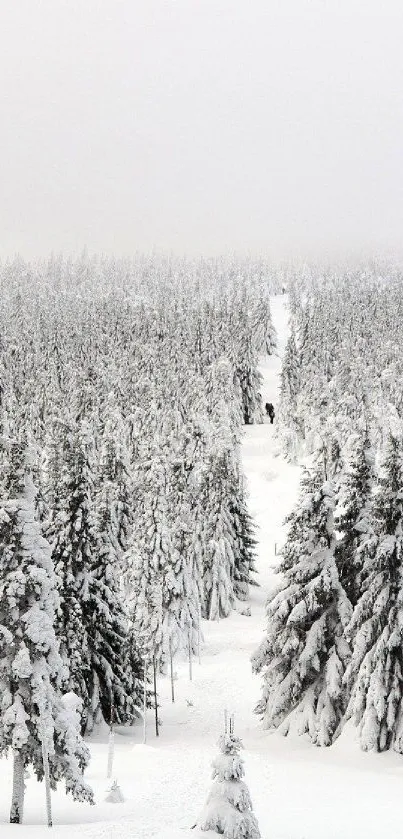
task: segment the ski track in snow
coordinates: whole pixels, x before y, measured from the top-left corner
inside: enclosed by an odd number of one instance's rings
[[[177,662],[176,703],[171,703],[169,681],[161,678],[159,685],[162,727],[158,741],[154,734],[152,712],[148,720],[148,743],[142,744],[142,725],[116,733],[113,778],[117,778],[126,800],[123,804],[107,804],[104,799],[111,782],[106,780],[107,732],[90,742],[92,758],[87,777],[94,789],[97,803],[95,807],[72,802],[61,789],[52,796],[55,837],[72,839],[197,839],[217,835],[192,829],[211,786],[211,761],[217,752],[217,740],[223,726],[223,708],[235,714],[235,730],[245,745],[246,776],[263,839],[392,839],[401,835],[400,799],[403,780],[403,759],[396,754],[370,755],[360,752],[351,729],[330,749],[317,749],[303,738],[264,732],[253,710],[260,694],[260,678],[251,675],[250,656],[262,639],[265,625],[264,603],[274,579],[275,543],[280,547],[284,540],[283,521],[293,504],[298,490],[299,469],[276,456],[275,427],[267,423],[244,429],[243,458],[250,494],[250,508],[258,527],[260,588],[252,589],[251,618],[235,613],[219,623],[203,623],[204,641],[201,665],[193,663],[193,681],[189,682],[187,662]],[[13,775],[11,760],[0,760],[0,839],[37,839],[46,833],[44,787],[31,778],[27,783],[24,826],[7,825]],[[279,338],[278,355],[263,361],[263,402],[270,401],[277,407],[280,361],[287,335],[288,317],[283,296],[272,298],[272,314]]]

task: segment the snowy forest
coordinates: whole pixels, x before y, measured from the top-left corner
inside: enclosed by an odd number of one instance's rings
[[[14,749],[13,822],[22,819],[23,770],[30,763],[41,779],[43,729],[49,743],[51,783],[63,778],[74,797],[91,799],[91,793],[79,778],[89,759],[80,736],[89,734],[100,721],[131,724],[139,714],[146,662],[162,673],[176,655],[198,653],[202,637],[201,619],[218,620],[243,605],[256,581],[254,573],[255,541],[240,458],[241,427],[262,420],[259,363],[260,353],[272,354],[276,340],[270,314],[269,292],[278,279],[269,280],[264,264],[203,262],[193,263],[154,258],[118,262],[84,256],[75,262],[56,258],[30,266],[19,259],[2,267],[0,275],[1,324],[0,389],[1,493],[0,548],[0,753]],[[80,698],[75,715],[62,704],[65,693]]]
[[[400,839],[402,830],[403,713],[403,0],[255,0],[0,0],[1,147],[0,185],[0,839],[91,839]]]
[[[95,803],[94,791],[88,779],[93,737],[105,724],[137,731],[146,705],[164,724],[164,679],[169,679],[173,703],[180,663],[201,660],[209,627],[234,622],[228,634],[230,658],[256,612],[261,643],[250,645],[240,700],[249,704],[249,688],[257,673],[261,695],[254,709],[258,738],[267,729],[329,747],[353,729],[363,752],[403,751],[403,513],[402,356],[403,275],[396,267],[378,264],[348,271],[272,265],[268,261],[236,258],[195,260],[139,255],[129,260],[90,256],[85,252],[75,260],[55,257],[29,264],[18,258],[0,266],[0,758],[12,757],[11,823],[22,823],[27,771],[55,791],[60,783],[78,802]],[[231,716],[230,731],[210,727],[221,749],[213,764],[214,785],[198,823],[202,831],[214,831],[232,839],[260,837],[239,753],[242,744]],[[274,585],[256,570],[258,552],[264,574],[273,548],[252,515],[248,484],[253,485],[253,469],[247,479],[241,450],[253,452],[254,429],[275,448],[274,462],[286,464],[286,521]],[[272,307],[287,320],[286,336],[277,334]],[[266,398],[276,403],[275,423],[269,424],[264,408]],[[277,515],[275,494],[263,513],[268,522]],[[260,622],[256,597],[266,602],[265,628]],[[234,677],[227,657],[220,686]],[[275,377],[263,379],[267,364],[277,365]],[[300,477],[298,498],[293,505],[292,482]],[[265,482],[274,480],[263,462],[259,467]],[[209,703],[209,679],[203,683],[203,701]],[[186,698],[187,712],[193,713],[195,700]],[[278,394],[267,389],[278,379]]]
[[[285,458],[304,462],[299,501],[287,518],[287,536],[279,569],[282,579],[267,602],[267,634],[253,658],[254,670],[264,674],[262,696],[257,709],[266,727],[308,734],[315,745],[328,746],[337,738],[350,718],[358,728],[361,747],[365,750],[403,752],[402,657],[403,625],[403,468],[402,333],[403,299],[402,274],[398,269],[383,265],[347,273],[303,271],[290,285],[290,330],[281,372],[278,436]]]

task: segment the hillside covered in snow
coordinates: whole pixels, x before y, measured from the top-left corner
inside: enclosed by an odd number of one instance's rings
[[[357,733],[349,722],[331,748],[317,748],[291,726],[288,737],[264,729],[255,709],[261,698],[261,677],[252,674],[251,660],[262,641],[266,627],[265,606],[268,595],[279,585],[275,570],[287,539],[283,521],[297,502],[301,467],[281,453],[278,419],[281,415],[280,394],[280,372],[289,333],[289,296],[279,293],[270,297],[271,318],[278,338],[275,352],[260,361],[262,400],[274,403],[276,420],[244,425],[241,444],[242,466],[247,478],[248,508],[256,524],[258,587],[251,586],[248,610],[239,603],[228,617],[201,622],[200,661],[197,649],[192,661],[191,678],[185,649],[174,658],[175,703],[171,701],[172,684],[168,674],[158,678],[160,733],[155,737],[153,708],[148,710],[145,744],[141,719],[132,726],[115,725],[112,778],[107,779],[108,725],[99,723],[87,738],[91,759],[84,778],[94,791],[95,806],[67,799],[61,786],[52,796],[54,832],[57,836],[105,837],[173,839],[210,836],[199,828],[199,819],[211,787],[211,762],[217,752],[217,741],[223,731],[225,713],[232,715],[235,733],[243,741],[247,783],[262,837],[282,839],[355,839],[398,835],[400,790],[402,769],[401,756],[391,751],[381,754],[360,752]],[[45,815],[44,785],[27,775],[23,826],[7,825],[12,782],[11,757],[0,760],[0,812],[1,834],[7,839],[18,832],[25,838],[43,836]],[[125,801],[114,804],[105,800],[113,779],[117,780]]]

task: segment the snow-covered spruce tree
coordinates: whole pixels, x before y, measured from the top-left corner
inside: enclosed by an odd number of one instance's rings
[[[216,620],[229,614],[237,597],[241,600],[248,599],[249,585],[254,583],[254,550],[253,527],[246,505],[245,486],[240,462],[239,441],[240,417],[238,411],[233,409],[235,398],[228,362],[222,357],[217,364],[212,380],[216,387],[214,405],[210,422],[205,424],[204,450],[200,454],[200,467],[198,471],[198,492],[193,504],[195,519],[193,547],[202,582],[201,600],[203,617]]]
[[[89,753],[82,740],[74,713],[70,712],[63,703],[62,688],[66,675],[54,629],[55,613],[58,607],[58,597],[50,547],[42,535],[35,511],[35,488],[31,480],[29,460],[25,444],[14,444],[12,454],[7,496],[0,507],[0,757],[12,749],[14,758],[12,799],[10,822],[22,823],[24,802],[24,768],[31,764],[39,781],[44,777],[42,743],[45,742],[48,753],[51,787],[56,788],[57,781],[64,780],[67,792],[71,792],[75,799],[93,803],[93,795],[89,786],[83,781],[82,774],[89,761]]]
[[[298,397],[300,389],[300,362],[296,342],[294,325],[291,323],[291,331],[286,346],[281,371],[279,418],[278,428],[285,456],[291,459],[295,458],[298,447],[298,441],[303,437],[303,430],[298,413]]]
[[[401,440],[391,436],[372,511],[372,523],[358,549],[362,592],[346,631],[352,647],[352,656],[345,677],[351,696],[347,713],[359,728],[361,747],[365,750],[383,751],[392,748],[403,754],[403,717],[402,694],[403,665],[402,658],[403,633],[403,456]]]
[[[174,631],[169,630],[170,648],[171,654],[189,647],[196,653],[200,639],[201,628],[200,623],[202,591],[200,571],[193,543],[193,533],[197,502],[193,505],[193,471],[197,462],[197,451],[200,441],[190,436],[193,430],[183,424],[172,443],[172,452],[170,481],[171,482],[169,512],[171,524],[172,556],[176,561],[171,564],[171,569],[164,583],[164,588],[167,589],[164,599],[168,606],[168,612],[164,620],[165,625],[168,621]],[[168,582],[170,593],[168,597]]]
[[[97,609],[100,620],[94,628],[96,636],[91,641],[96,661],[96,689],[93,693],[92,710],[95,721],[101,714],[108,721],[112,703],[115,722],[131,721],[137,714],[138,702],[142,688],[143,670],[140,653],[129,617],[129,609],[124,605],[125,589],[122,573],[126,572],[125,554],[131,544],[136,504],[125,427],[112,393],[107,400],[108,410],[101,447],[98,480],[96,526],[99,551],[92,565],[92,575],[94,582],[90,589],[90,600],[94,595],[100,602]]]
[[[259,585],[253,575],[256,573],[255,563],[257,542],[255,538],[255,526],[247,506],[247,497],[244,477],[238,467],[236,477],[236,486],[229,508],[233,524],[235,537],[234,547],[233,590],[236,598],[241,601],[247,601],[249,597],[249,589],[251,585]]]
[[[120,598],[117,578],[116,555],[108,498],[108,482],[104,486],[105,494],[98,513],[95,507],[95,468],[91,424],[81,419],[76,429],[70,434],[65,447],[64,487],[59,488],[63,498],[50,529],[52,536],[52,553],[58,578],[61,603],[58,618],[58,631],[61,642],[61,652],[69,668],[68,690],[74,691],[83,701],[83,730],[90,731],[101,716],[109,723],[112,704],[117,721],[124,721],[126,712],[135,703],[131,674],[124,673],[122,663],[125,656],[128,633],[128,623]]]
[[[269,297],[268,292],[262,285],[259,290],[259,295],[255,306],[253,330],[255,346],[258,352],[264,352],[268,355],[272,355],[277,345],[277,335],[272,321]]]
[[[168,511],[168,500],[169,472],[166,458],[160,452],[160,447],[156,444],[144,452],[142,484],[142,494],[139,510],[139,538],[134,542],[127,555],[128,572],[128,581],[130,588],[130,598],[133,604],[133,630],[138,638],[140,647],[143,652],[163,666],[169,653],[170,634],[180,630],[173,615],[171,621],[167,614],[171,576],[171,562],[176,560],[172,553],[172,542]],[[168,574],[167,586],[164,585]]]
[[[234,600],[234,588],[233,583],[235,560],[234,550],[236,539],[234,520],[231,509],[233,481],[233,472],[232,451],[225,443],[213,449],[206,461],[203,472],[203,478],[200,488],[200,511],[201,519],[197,523],[199,542],[198,549],[203,578],[203,594],[202,615],[209,620],[217,620],[221,617],[227,617],[233,608]]]
[[[252,340],[248,338],[239,358],[236,370],[236,374],[241,390],[243,418],[246,425],[262,422],[263,415],[261,393],[262,377],[258,368],[258,364],[255,352],[252,346]]]
[[[100,496],[110,510],[110,523],[109,536],[116,552],[116,563],[121,569],[124,565],[123,555],[128,549],[131,543],[131,535],[133,527],[136,507],[128,435],[128,430],[118,407],[114,393],[109,393],[101,415],[104,430],[102,435],[99,459],[99,475],[98,484],[100,488]]]
[[[230,352],[234,369],[235,380],[240,389],[243,420],[246,425],[263,421],[262,401],[261,394],[262,377],[259,370],[258,355],[254,341],[251,314],[248,310],[247,300],[240,299],[241,308],[233,322]]]
[[[46,532],[52,546],[52,557],[57,575],[60,598],[57,623],[57,631],[61,647],[61,654],[68,668],[68,682],[65,688],[77,694],[82,700],[84,730],[91,702],[91,668],[86,615],[88,604],[92,555],[99,549],[96,540],[93,501],[93,476],[88,459],[86,448],[80,439],[81,431],[69,429],[64,445],[63,466],[57,491],[51,492],[55,499],[54,514]]]
[[[336,527],[339,535],[336,545],[336,560],[340,581],[353,607],[355,607],[361,594],[362,553],[359,546],[367,539],[371,530],[371,514],[372,496],[374,484],[374,457],[371,443],[367,430],[356,441],[349,465],[342,479],[339,494],[339,503],[335,518]]]
[[[252,660],[254,672],[263,672],[263,695],[256,709],[263,719],[266,728],[276,728],[283,724],[283,733],[287,734],[293,717],[297,718],[299,734],[307,732],[316,745],[330,745],[345,709],[342,679],[349,657],[349,649],[344,637],[344,628],[351,616],[351,606],[341,586],[335,561],[334,504],[334,493],[331,481],[327,480],[323,469],[323,453],[313,472],[305,471],[302,479],[299,503],[287,520],[289,528],[283,559],[279,567],[284,580],[279,590],[269,597],[267,605],[267,634]]]
[[[250,794],[246,783],[242,780],[244,776],[244,763],[239,754],[242,744],[239,738],[232,733],[226,733],[219,738],[220,753],[213,762],[213,778],[214,782],[209,796],[200,818],[200,828],[204,831],[213,831],[223,836],[227,839],[260,839],[260,833],[257,820],[252,810],[252,804]]]
[[[89,685],[91,692],[86,725],[86,730],[91,731],[94,725],[102,718],[109,722],[113,713],[114,721],[118,723],[131,722],[138,711],[140,702],[142,670],[139,656],[134,648],[135,636],[129,630],[129,620],[121,598],[119,582],[119,567],[118,556],[115,549],[114,530],[111,514],[112,505],[108,504],[108,483],[105,481],[97,519],[97,533],[98,549],[92,560],[89,582],[87,612],[94,619],[85,621],[92,672]]]

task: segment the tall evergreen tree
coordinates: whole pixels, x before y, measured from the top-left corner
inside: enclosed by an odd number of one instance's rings
[[[203,616],[212,621],[229,615],[234,603],[234,588],[233,583],[235,563],[234,551],[236,539],[234,521],[231,509],[233,478],[233,466],[230,449],[225,446],[212,452],[206,461],[201,491],[201,504],[202,518],[198,526],[199,542],[199,550],[203,579],[204,597],[202,607]]]
[[[263,672],[263,694],[256,710],[262,716],[265,726],[276,728],[283,724],[283,732],[288,733],[292,716],[298,718],[299,733],[308,733],[315,744],[330,745],[345,709],[342,681],[350,651],[344,637],[344,627],[351,616],[351,606],[341,586],[335,561],[334,492],[331,481],[325,479],[323,462],[319,462],[312,474],[305,471],[301,484],[300,501],[287,520],[289,531],[279,572],[285,577],[280,589],[270,596],[267,605],[267,631],[265,639],[253,657],[254,672]]]
[[[194,549],[193,534],[195,511],[193,504],[193,491],[192,478],[198,441],[193,441],[193,451],[190,452],[189,429],[184,428],[176,434],[176,441],[172,441],[173,456],[171,466],[170,517],[173,548],[170,577],[165,582],[165,587],[170,582],[171,593],[167,603],[171,614],[166,616],[177,630],[170,634],[170,648],[171,654],[189,647],[195,653],[200,642],[201,588],[200,571]]]
[[[168,506],[169,488],[169,470],[166,458],[157,447],[148,451],[142,484],[143,492],[140,509],[142,518],[139,541],[133,544],[128,557],[131,587],[134,608],[133,625],[143,652],[155,658],[163,668],[169,654],[171,643],[175,646],[181,631],[181,613],[174,606],[176,582],[173,567],[179,558],[173,548]]]
[[[130,722],[137,713],[140,702],[142,670],[139,665],[140,658],[135,649],[135,636],[130,631],[129,619],[122,602],[118,576],[119,566],[111,533],[111,508],[105,504],[101,504],[98,516],[98,551],[92,559],[88,600],[88,611],[95,619],[87,623],[88,642],[92,674],[90,682],[91,693],[85,730],[90,731],[101,718],[109,722],[113,716],[114,721],[119,723]]]
[[[70,431],[64,447],[64,462],[58,494],[58,503],[48,529],[48,535],[52,545],[52,556],[59,582],[60,604],[57,629],[61,645],[61,653],[69,669],[67,689],[74,692],[81,698],[83,705],[83,729],[85,729],[91,706],[93,684],[88,631],[88,622],[92,621],[89,600],[91,566],[98,549],[95,527],[95,512],[93,502],[93,473],[89,459],[89,428],[85,426]]]
[[[103,504],[108,507],[110,512],[109,533],[109,539],[116,552],[116,565],[124,569],[124,563],[123,556],[130,546],[136,510],[135,484],[133,478],[133,467],[131,461],[128,429],[117,404],[114,394],[110,392],[101,414],[102,418],[103,432],[101,440],[99,457],[98,496],[103,499]]]
[[[253,333],[252,318],[245,295],[240,301],[240,309],[232,326],[233,333],[232,338],[232,352],[235,377],[240,389],[243,420],[246,425],[263,421],[262,401],[261,394],[262,376],[259,369],[259,360]]]
[[[51,525],[50,532],[54,532],[52,552],[59,580],[61,603],[58,622],[62,654],[69,665],[69,679],[67,687],[79,695],[83,702],[83,729],[90,732],[101,714],[106,721],[110,721],[112,705],[116,721],[126,721],[126,712],[132,713],[136,700],[133,689],[133,674],[124,672],[122,663],[126,654],[129,625],[120,598],[116,547],[111,513],[113,506],[108,504],[110,484],[105,480],[98,513],[95,504],[95,480],[93,442],[90,424],[82,419],[70,437],[65,448],[65,486],[61,491],[63,500]]]
[[[244,476],[236,469],[236,486],[229,507],[235,533],[234,550],[233,589],[235,597],[241,601],[247,601],[249,597],[249,590],[251,585],[258,585],[255,577],[256,569],[255,565],[257,541],[255,537],[255,528],[253,520],[248,510]]]
[[[238,380],[241,392],[243,418],[244,424],[249,425],[258,422],[262,422],[263,417],[261,391],[262,381],[262,377],[260,373],[251,340],[246,338],[245,344],[242,348],[236,370],[236,376]]]
[[[401,439],[391,437],[389,443],[377,494],[372,507],[373,529],[369,531],[357,550],[361,572],[361,593],[346,631],[352,646],[352,657],[345,676],[345,681],[351,692],[347,716],[351,716],[359,727],[361,747],[365,750],[383,751],[392,747],[403,754],[403,713],[401,688],[403,677],[403,490],[403,456]]]
[[[258,352],[264,352],[268,355],[272,355],[277,345],[277,338],[276,331],[273,324],[271,314],[270,303],[267,291],[261,287],[259,290],[259,294],[254,313],[254,333],[255,345]]]
[[[10,822],[20,823],[23,817],[24,795],[24,768],[31,764],[39,780],[43,779],[43,742],[48,753],[51,786],[55,788],[58,781],[64,779],[67,791],[76,799],[93,802],[93,795],[89,786],[83,781],[82,774],[89,761],[89,753],[81,738],[74,716],[63,703],[62,690],[66,675],[55,634],[55,614],[59,604],[50,546],[42,535],[35,511],[35,489],[30,476],[31,467],[25,445],[15,444],[11,461],[11,473],[8,485],[8,497],[0,507],[0,690],[2,698],[0,708],[0,756],[11,747],[14,757],[13,789]]]
[[[336,561],[341,583],[353,607],[357,604],[361,591],[362,555],[360,548],[361,543],[367,538],[371,530],[371,513],[372,495],[374,484],[374,459],[371,442],[367,432],[359,437],[347,471],[341,484],[338,511],[336,515],[336,527],[340,535],[336,545]]]
[[[291,459],[295,459],[298,448],[298,440],[303,437],[304,430],[302,426],[299,410],[298,399],[301,383],[300,361],[295,336],[295,329],[292,322],[290,334],[288,338],[282,363],[280,382],[279,431],[285,455]]]

